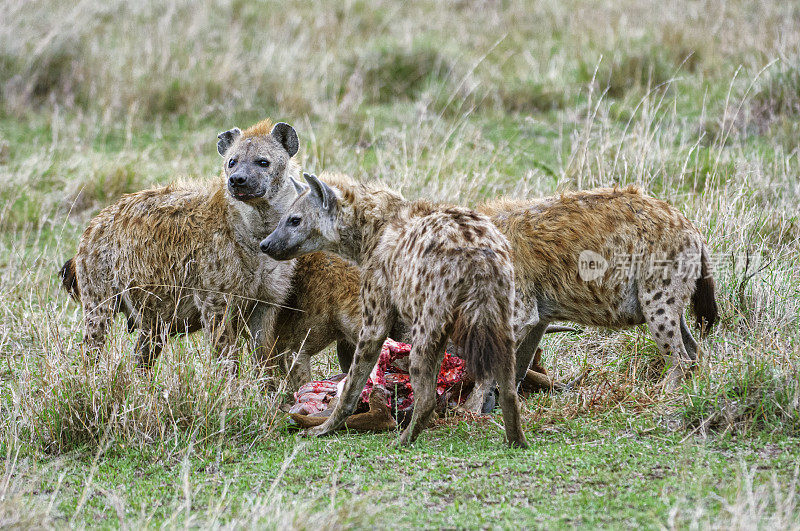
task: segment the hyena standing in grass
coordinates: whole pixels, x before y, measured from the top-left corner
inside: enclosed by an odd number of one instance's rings
[[[710,330],[717,317],[717,307],[714,297],[715,288],[706,245],[698,229],[676,209],[665,202],[644,195],[635,187],[572,192],[535,201],[498,200],[479,206],[477,210],[487,215],[508,239],[513,250],[516,289],[515,332],[518,341],[517,376],[522,378],[549,323],[555,320],[566,320],[585,325],[612,328],[623,328],[646,323],[669,368],[664,382],[668,388],[674,386],[689,367],[696,363],[698,346],[685,321],[684,310],[691,299],[701,337]]]
[[[585,191],[532,200],[497,199],[477,206],[476,210],[486,214],[512,244],[516,289],[515,336],[518,340],[518,380],[523,378],[526,366],[535,355],[542,333],[562,330],[546,323],[560,319],[609,328],[621,328],[646,321],[643,313],[639,315],[638,289],[654,282],[659,272],[666,287],[674,283],[679,290],[689,290],[699,325],[703,322],[707,333],[716,318],[713,279],[710,275],[707,252],[698,231],[675,209],[662,201],[643,196],[634,188]],[[294,388],[310,379],[310,357],[335,340],[340,363],[344,372],[349,368],[353,348],[361,326],[361,309],[358,301],[359,281],[358,269],[329,253],[311,253],[297,259],[292,292],[280,314],[277,331],[279,351],[292,350],[298,352],[289,375]],[[685,355],[678,346],[674,351],[662,341],[657,344],[673,367],[675,355],[683,366],[697,357],[697,345],[683,317],[685,296],[659,314],[656,307],[653,318],[679,313],[681,318],[655,323],[654,339],[677,339],[677,330],[670,336],[668,328],[673,320],[679,324]],[[586,250],[607,257],[605,274],[586,282],[581,274],[580,256]],[[627,272],[616,271],[610,267],[614,257],[632,259]],[[481,392],[472,394],[465,408],[479,411],[483,408]],[[680,259],[678,250],[687,243],[704,250]],[[641,275],[641,279],[629,277],[626,285],[620,273]],[[396,330],[391,337],[409,339]],[[634,259],[646,268],[635,268]],[[682,373],[673,371],[675,380]]]
[[[336,353],[342,371],[347,372],[351,364],[361,325],[362,314],[359,300],[360,284],[360,268],[332,253],[316,252],[296,258],[291,290],[278,316],[275,333],[276,339],[276,352],[283,354],[282,363],[288,373],[289,390],[295,390],[311,379],[311,358],[333,342],[337,342]],[[397,323],[396,329],[390,332],[390,338],[411,342],[401,324]],[[550,325],[545,333],[575,331],[570,327]],[[536,372],[544,373],[544,368],[536,366]]]
[[[311,380],[311,357],[335,341],[337,345],[337,356],[342,372],[348,372],[361,326],[361,312],[358,295],[360,280],[360,269],[334,254],[319,251],[296,258],[291,289],[279,314],[275,329],[276,343],[275,351],[283,356],[282,363],[287,372],[289,390],[295,391],[303,384]]]
[[[289,290],[294,263],[275,261],[259,252],[259,242],[274,229],[285,208],[294,200],[295,193],[290,176],[300,173],[293,159],[299,148],[297,134],[289,124],[264,121],[242,132],[237,128],[220,134],[217,149],[225,161],[221,177],[207,183],[177,184],[126,195],[94,217],[80,239],[77,254],[64,265],[61,271],[64,286],[84,309],[84,352],[94,358],[102,349],[115,311],[125,313],[129,330],[139,329],[136,351],[138,366],[149,367],[156,360],[167,336],[203,329],[209,336],[216,352],[234,358],[240,336],[247,331],[266,348],[270,349],[276,315]]]
[[[479,379],[495,378],[498,383],[507,441],[512,446],[527,447],[520,423],[519,405],[515,387],[512,311],[514,299],[514,274],[508,241],[486,217],[466,208],[433,205],[423,201],[409,202],[393,191],[355,183],[344,177],[328,176],[331,187],[306,173],[310,189],[303,191],[281,219],[275,231],[261,243],[261,249],[275,259],[284,260],[320,250],[331,251],[362,265],[361,288],[362,326],[344,390],[331,415],[321,426],[308,430],[311,435],[323,435],[337,428],[353,410],[380,352],[381,345],[398,319],[409,328],[411,341],[410,374],[415,400],[412,421],[400,436],[400,444],[411,444],[427,424],[435,405],[436,381],[448,337],[460,346],[471,372]]]

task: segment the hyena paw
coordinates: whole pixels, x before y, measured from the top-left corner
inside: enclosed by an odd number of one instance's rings
[[[395,450],[399,450],[404,448],[408,446],[408,444],[402,442],[400,438],[398,437],[389,442],[387,446],[391,449]]]
[[[407,426],[400,435],[399,437],[392,441],[391,446],[398,449],[411,446],[416,438],[411,432]]]
[[[678,392],[682,387],[685,379],[689,371],[684,367],[679,365],[671,368],[670,369],[665,377],[659,384],[660,389],[663,394],[673,394]]]
[[[327,422],[315,427],[305,429],[300,432],[300,436],[308,438],[324,436],[329,434],[334,431],[329,427]]]

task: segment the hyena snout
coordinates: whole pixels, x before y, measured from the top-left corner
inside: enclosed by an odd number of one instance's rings
[[[297,226],[299,222],[299,217],[295,215],[287,215],[279,223],[275,230],[264,239],[260,244],[260,250],[274,260],[288,260],[312,252],[319,250],[319,240],[315,238],[309,238],[309,232],[304,230],[299,230]]]
[[[294,257],[294,253],[284,244],[284,242],[274,237],[274,232],[260,243],[260,250],[274,260],[286,260]]]
[[[271,256],[271,242],[268,237],[260,243],[260,248],[261,252]]]
[[[247,182],[247,175],[240,172],[232,174],[229,179],[229,185],[233,187],[245,185]]]
[[[258,171],[253,171],[245,167],[242,167],[231,173],[228,179],[228,187],[229,191],[234,198],[241,200],[253,199],[262,197],[266,194],[267,188],[265,181]]]

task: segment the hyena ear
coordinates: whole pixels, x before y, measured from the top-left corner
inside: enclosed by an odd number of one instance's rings
[[[295,189],[298,196],[305,192],[305,191],[309,189],[309,186],[305,184],[301,183],[296,180],[290,175],[289,177]]]
[[[288,123],[279,122],[274,125],[271,134],[286,150],[290,157],[294,156],[297,152],[299,148],[299,140],[296,132]]]
[[[218,135],[218,141],[217,145],[218,151],[221,156],[224,156],[227,151],[234,142],[241,134],[241,130],[235,127],[233,129],[223,132]]]
[[[313,174],[304,173],[303,175],[304,179],[308,182],[312,195],[319,200],[323,210],[330,213],[335,208],[337,201],[336,195],[328,185],[321,181]]]

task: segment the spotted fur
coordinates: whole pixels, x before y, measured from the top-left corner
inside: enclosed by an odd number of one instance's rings
[[[360,279],[360,269],[332,253],[317,252],[305,255],[296,259],[291,289],[276,322],[276,352],[282,354],[282,364],[288,375],[289,389],[296,390],[301,385],[311,380],[311,357],[335,341],[339,363],[343,372],[349,371],[361,323],[361,312],[358,294]]]
[[[516,282],[515,332],[519,342],[517,357],[517,376],[524,375],[543,333],[552,320],[567,320],[581,324],[617,329],[646,323],[670,368],[665,383],[673,385],[697,359],[697,344],[684,321],[684,310],[691,297],[702,334],[708,333],[717,318],[714,285],[707,248],[698,229],[676,209],[665,202],[644,195],[634,187],[572,192],[535,201],[496,200],[478,207],[508,238],[514,251]],[[603,275],[587,282],[579,273],[579,258],[587,250],[602,256],[609,264]],[[620,256],[627,268],[627,256],[632,256],[630,273],[619,274]]]
[[[332,253],[318,252],[297,257],[290,293],[279,313],[276,325],[276,351],[282,354],[281,363],[288,375],[288,389],[295,390],[311,379],[311,358],[326,347],[335,342],[338,361],[342,371],[347,372],[352,362],[362,318],[359,300],[360,282],[360,268]],[[389,337],[410,342],[409,331],[397,322]],[[547,333],[574,330],[567,327],[549,326]]]
[[[511,243],[514,254],[517,312],[522,316],[516,318],[520,368],[534,355],[540,338],[530,333],[537,328],[531,318],[540,319],[540,312],[551,322],[549,300],[567,301],[569,308],[561,311],[565,319],[608,328],[620,328],[643,322],[638,316],[618,317],[616,311],[605,317],[598,310],[598,304],[607,304],[613,309],[622,305],[615,298],[624,294],[623,286],[598,291],[600,284],[607,286],[612,275],[594,282],[588,295],[570,286],[581,281],[577,273],[577,260],[582,250],[603,248],[596,245],[599,235],[593,235],[585,229],[625,233],[625,238],[617,234],[613,238],[641,242],[607,249],[607,257],[652,245],[647,254],[655,256],[668,254],[667,248],[684,238],[696,242],[699,234],[689,221],[667,203],[643,196],[636,188],[579,192],[533,200],[496,199],[476,208],[489,216]],[[278,339],[281,350],[298,354],[289,360],[292,368],[290,380],[295,387],[310,379],[310,358],[335,340],[340,363],[344,371],[348,370],[361,324],[361,311],[358,303],[359,269],[331,253],[313,253],[299,258],[288,306],[296,309],[282,309],[278,322]],[[700,268],[691,299],[699,327],[707,333],[716,319],[717,310],[714,298],[714,284],[704,244],[700,259]],[[680,332],[689,361],[697,356],[696,342],[683,321]],[[618,210],[627,203],[636,210],[640,221],[620,215]],[[410,340],[404,330],[394,330],[391,336]],[[667,322],[655,324],[659,336],[666,332]],[[481,401],[475,393],[476,402],[467,404],[469,408],[482,409]],[[651,231],[647,236],[639,229]],[[595,301],[595,292],[601,302]],[[532,298],[537,302],[526,304]]]
[[[306,174],[310,189],[301,194],[281,219],[276,229],[261,245],[262,250],[276,259],[289,259],[319,250],[334,252],[362,266],[360,295],[362,312],[362,326],[343,393],[328,420],[320,426],[308,431],[314,435],[322,435],[337,428],[352,411],[380,352],[380,347],[397,320],[408,326],[413,347],[410,356],[410,375],[415,397],[415,407],[411,422],[400,437],[400,444],[411,444],[429,421],[435,402],[436,379],[448,336],[458,341],[471,371],[480,378],[494,377],[498,381],[508,443],[514,446],[526,446],[519,419],[519,406],[514,383],[514,339],[512,325],[514,278],[509,243],[487,217],[465,208],[430,204],[424,201],[410,202],[388,189],[355,183],[341,176],[327,176],[326,183]]]
[[[205,330],[218,354],[235,360],[239,337],[249,330],[254,342],[270,351],[278,308],[289,292],[294,262],[277,262],[259,252],[258,243],[271,231],[295,196],[290,176],[299,172],[292,158],[298,147],[296,134],[290,126],[264,121],[243,132],[236,128],[219,135],[218,149],[226,163],[220,177],[209,182],[175,184],[126,195],[92,219],[80,240],[76,256],[62,267],[63,286],[82,303],[84,314],[84,352],[95,358],[104,348],[105,337],[115,312],[125,313],[130,331],[138,328],[137,361],[141,367],[151,367],[168,335]]]

